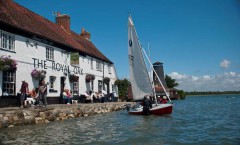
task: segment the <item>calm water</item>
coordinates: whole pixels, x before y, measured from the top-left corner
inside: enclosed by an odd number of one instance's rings
[[[172,115],[158,116],[138,116],[128,115],[125,110],[111,113],[104,114],[81,118],[72,119],[59,122],[54,122],[42,125],[33,125],[23,126],[5,129],[0,129],[0,144],[63,144],[87,144],[91,145],[96,144],[120,144],[143,145],[147,144],[151,145],[164,144],[168,145],[189,144],[197,145],[198,144],[208,145],[212,144],[233,145],[240,145],[240,95],[219,95],[217,96],[188,96],[187,99],[180,101],[174,101],[174,109]]]

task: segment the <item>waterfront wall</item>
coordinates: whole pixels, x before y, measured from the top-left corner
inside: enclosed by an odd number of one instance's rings
[[[115,103],[104,103],[84,104],[80,104],[68,105],[64,104],[56,105],[50,105],[45,108],[46,107],[32,107],[21,109],[17,107],[7,108],[1,108],[0,111],[0,128],[6,128],[10,127],[26,125],[31,124],[38,124],[47,123],[55,121],[61,121],[67,119],[75,118],[80,117],[85,117],[97,114],[105,113],[122,110],[124,109],[126,104],[132,104],[128,102],[117,102]]]

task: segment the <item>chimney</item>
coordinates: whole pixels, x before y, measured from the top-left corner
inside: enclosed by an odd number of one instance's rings
[[[89,32],[85,31],[85,29],[83,27],[80,35],[84,37],[88,40],[90,40],[90,36],[91,36]]]
[[[62,27],[69,33],[71,32],[70,27],[70,17],[68,15],[64,14],[60,14],[60,12],[57,12],[56,21],[57,24]]]
[[[166,83],[164,74],[163,63],[159,62],[155,62],[154,64],[153,62],[153,67],[155,70],[162,83],[165,88],[168,88]],[[155,73],[153,73],[153,78],[154,84],[159,85],[157,86],[161,86],[161,85],[157,78]]]

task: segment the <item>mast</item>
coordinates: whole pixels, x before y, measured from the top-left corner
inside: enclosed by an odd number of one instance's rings
[[[154,81],[152,79],[152,86],[155,100],[156,106],[158,104],[157,100],[156,93],[154,86]],[[150,52],[149,43],[148,41],[148,47],[149,59],[150,61]],[[150,75],[151,77],[151,65],[149,69],[150,71],[149,77]]]

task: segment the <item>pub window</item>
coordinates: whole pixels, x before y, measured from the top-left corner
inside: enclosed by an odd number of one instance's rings
[[[3,71],[3,87],[2,89],[3,95],[15,95],[15,72]]]
[[[103,85],[102,81],[98,81],[98,91],[102,91],[103,87]]]
[[[115,87],[113,83],[112,86],[112,92],[115,92]]]
[[[11,51],[15,51],[15,36],[12,34],[8,33],[4,31],[0,31],[0,48]]]
[[[108,65],[108,73],[111,74],[111,65]]]
[[[96,62],[96,67],[97,71],[102,71],[102,65],[100,61],[98,59]]]
[[[77,95],[78,93],[78,82],[73,82],[73,95]]]
[[[56,80],[56,77],[54,76],[50,76],[49,80],[50,84],[49,85],[50,89],[54,89]]]
[[[54,48],[47,46],[46,49],[46,59],[49,60],[54,60]]]
[[[94,81],[91,81],[91,91],[95,90],[94,89]]]
[[[93,58],[91,58],[91,63],[90,61],[91,65],[91,69],[93,69]]]

